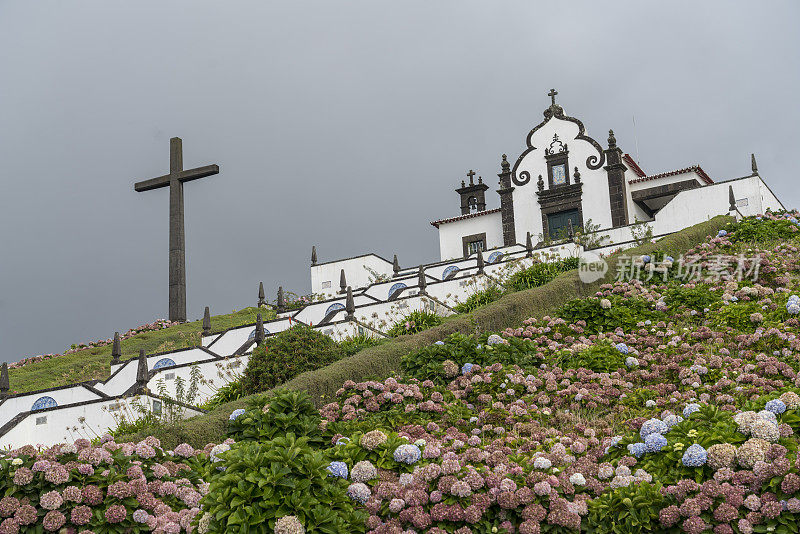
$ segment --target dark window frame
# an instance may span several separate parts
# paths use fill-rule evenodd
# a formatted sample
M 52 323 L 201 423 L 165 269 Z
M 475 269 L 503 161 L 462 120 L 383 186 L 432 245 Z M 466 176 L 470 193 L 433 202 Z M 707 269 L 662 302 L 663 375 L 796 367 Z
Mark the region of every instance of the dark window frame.
M 483 250 L 487 250 L 486 234 L 485 232 L 477 234 L 474 234 L 462 237 L 462 246 L 464 258 L 470 256 L 469 249 L 469 243 L 479 242 L 479 241 L 483 243 Z

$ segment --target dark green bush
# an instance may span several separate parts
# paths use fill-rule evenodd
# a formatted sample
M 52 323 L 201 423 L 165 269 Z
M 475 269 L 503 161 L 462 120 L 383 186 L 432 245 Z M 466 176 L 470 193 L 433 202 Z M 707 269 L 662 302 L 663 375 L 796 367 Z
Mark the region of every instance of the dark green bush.
M 763 219 L 759 220 L 754 217 L 748 217 L 728 226 L 728 232 L 731 234 L 729 239 L 732 243 L 745 242 L 768 242 L 776 239 L 785 240 L 795 238 L 799 235 L 797 226 L 786 219 L 772 220 Z
M 364 349 L 381 344 L 381 343 L 385 342 L 385 339 L 367 336 L 365 335 L 360 335 L 355 337 L 346 339 L 339 342 L 339 346 L 345 356 L 349 356 L 359 352 Z
M 655 311 L 653 304 L 639 298 L 625 298 L 613 296 L 608 298 L 612 304 L 611 308 L 606 309 L 601 306 L 601 299 L 574 299 L 569 301 L 557 312 L 558 316 L 571 323 L 582 320 L 586 322 L 586 333 L 610 332 L 619 327 L 628 330 L 632 328 L 640 321 L 648 319 L 659 320 L 665 317 L 664 313 Z
M 324 442 L 320 428 L 321 418 L 314 404 L 306 392 L 281 389 L 264 396 L 257 396 L 248 400 L 246 412 L 228 423 L 228 435 L 237 441 L 268 441 L 284 435 L 291 434 L 305 437 L 310 445 L 319 447 L 323 446 Z
M 245 394 L 243 390 L 241 379 L 229 383 L 219 388 L 213 397 L 210 398 L 202 407 L 206 409 L 211 409 L 226 403 L 238 400 L 244 396 Z
M 223 460 L 211 465 L 209 493 L 202 499 L 203 510 L 211 519 L 210 532 L 240 533 L 244 534 L 273 532 L 278 518 L 293 515 L 304 525 L 306 533 L 332 534 L 365 532 L 366 513 L 355 510 L 346 494 L 347 482 L 338 478 L 328 478 L 328 461 L 321 452 L 311 448 L 305 438 L 296 438 L 292 433 L 263 443 L 248 441 L 235 444 L 232 449 L 219 455 Z M 224 466 L 224 471 L 216 470 L 217 466 Z
M 458 313 L 467 313 L 499 299 L 503 294 L 499 288 L 493 286 L 478 292 L 470 296 L 462 303 L 457 304 L 453 309 Z
M 596 372 L 613 372 L 624 366 L 624 361 L 626 356 L 609 343 L 599 343 L 576 353 L 561 352 L 553 361 L 553 365 L 563 368 L 568 368 L 577 369 L 582 367 L 590 369 Z
M 344 356 L 342 349 L 329 337 L 306 326 L 298 325 L 267 339 L 265 343 L 254 350 L 250 357 L 247 367 L 241 380 L 244 391 L 248 394 L 257 393 L 275 387 L 304 372 L 318 369 L 336 361 Z
M 510 276 L 504 283 L 505 287 L 510 291 L 520 291 L 544 285 L 562 273 L 574 269 L 578 266 L 578 258 L 566 258 L 566 259 L 550 262 L 537 263 L 526 269 L 517 272 Z
M 419 310 L 411 312 L 404 318 L 395 323 L 386 334 L 394 337 L 407 334 L 414 334 L 442 324 L 442 318 L 434 313 Z
M 589 501 L 589 510 L 588 533 L 612 532 L 618 534 L 632 534 L 656 532 L 662 531 L 661 525 L 659 521 L 659 510 L 667 506 L 667 497 L 661 493 L 661 484 L 655 483 L 642 482 L 637 484 L 615 489 L 600 496 L 596 499 Z

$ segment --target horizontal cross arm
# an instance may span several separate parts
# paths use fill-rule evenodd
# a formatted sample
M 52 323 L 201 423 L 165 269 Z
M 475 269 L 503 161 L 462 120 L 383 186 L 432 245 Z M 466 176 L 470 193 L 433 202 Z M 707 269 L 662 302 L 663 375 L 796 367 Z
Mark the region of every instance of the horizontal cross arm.
M 191 169 L 178 172 L 178 178 L 180 182 L 186 182 L 205 177 L 217 174 L 219 173 L 219 166 L 215 164 Z
M 170 182 L 170 175 L 164 175 L 159 177 L 135 183 L 134 186 L 135 191 L 140 192 L 146 191 L 159 188 L 168 186 Z

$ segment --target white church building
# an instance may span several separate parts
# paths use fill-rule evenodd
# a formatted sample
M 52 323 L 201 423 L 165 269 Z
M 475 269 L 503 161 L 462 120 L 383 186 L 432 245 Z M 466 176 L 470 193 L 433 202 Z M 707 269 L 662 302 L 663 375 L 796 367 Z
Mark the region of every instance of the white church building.
M 544 120 L 527 134 L 526 147 L 513 164 L 503 155 L 498 184 L 499 207 L 487 209 L 487 185 L 471 171 L 457 190 L 460 214 L 430 222 L 439 232 L 440 260 L 402 268 L 396 256 L 391 261 L 375 253 L 320 263 L 313 248 L 310 268 L 312 292 L 321 298 L 298 310 L 283 310 L 279 299 L 277 319 L 215 332 L 204 326 L 201 346 L 147 355 L 125 361 L 111 359 L 108 379 L 12 395 L 7 368 L 0 369 L 0 449 L 28 444 L 50 445 L 80 437 L 95 437 L 118 424 L 122 413 L 162 413 L 166 405 L 174 405 L 179 380 L 188 385 L 193 373 L 205 377 L 192 404 L 179 406 L 186 417 L 203 413 L 199 407 L 220 387 L 239 376 L 258 341 L 301 323 L 339 340 L 359 335 L 386 336 L 388 329 L 413 311 L 423 310 L 443 316 L 452 315 L 456 305 L 489 284 L 503 285 L 504 275 L 547 258 L 577 256 L 587 249 L 599 255 L 636 245 L 632 229 L 647 225 L 656 239 L 724 213 L 739 217 L 786 209 L 758 174 L 754 156 L 747 176 L 714 182 L 698 165 L 650 175 L 618 147 L 612 131 L 604 148 L 587 134 L 580 120 L 567 116 L 555 101 L 556 91 L 550 91 L 551 104 L 544 112 Z M 591 227 L 595 239 L 578 242 L 572 236 Z

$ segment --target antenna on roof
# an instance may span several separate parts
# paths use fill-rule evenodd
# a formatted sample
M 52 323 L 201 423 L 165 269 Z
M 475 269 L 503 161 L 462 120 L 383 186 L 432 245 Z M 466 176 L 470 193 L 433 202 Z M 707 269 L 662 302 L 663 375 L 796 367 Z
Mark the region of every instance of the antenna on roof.
M 636 156 L 636 160 L 637 164 L 639 163 L 640 159 L 639 155 L 638 136 L 636 130 L 635 114 L 632 115 L 633 126 L 633 130 L 635 142 Z

